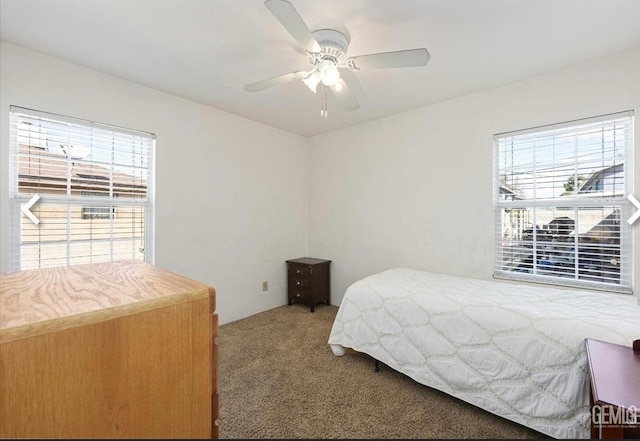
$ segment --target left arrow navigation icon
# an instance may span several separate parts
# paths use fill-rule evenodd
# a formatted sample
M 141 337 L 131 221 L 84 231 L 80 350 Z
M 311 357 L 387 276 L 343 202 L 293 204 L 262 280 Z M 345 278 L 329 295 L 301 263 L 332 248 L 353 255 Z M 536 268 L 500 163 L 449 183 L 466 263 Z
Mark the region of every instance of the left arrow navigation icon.
M 32 222 L 36 225 L 40 223 L 40 221 L 30 210 L 33 205 L 37 203 L 40 198 L 41 197 L 37 194 L 36 194 L 26 203 L 22 205 L 21 210 Z

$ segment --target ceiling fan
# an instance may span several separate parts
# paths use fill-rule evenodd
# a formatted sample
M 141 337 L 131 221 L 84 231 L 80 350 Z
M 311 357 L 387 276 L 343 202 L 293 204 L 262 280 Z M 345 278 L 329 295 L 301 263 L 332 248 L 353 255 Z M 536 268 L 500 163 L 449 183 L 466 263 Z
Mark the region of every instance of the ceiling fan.
M 243 86 L 245 90 L 251 92 L 260 91 L 273 86 L 284 84 L 297 80 L 302 80 L 315 94 L 319 84 L 329 87 L 344 109 L 350 111 L 358 109 L 360 105 L 347 84 L 340 74 L 340 69 L 347 69 L 353 72 L 366 69 L 376 69 L 425 66 L 431 57 L 426 48 L 421 48 L 347 57 L 349 38 L 339 31 L 332 29 L 321 29 L 311 32 L 292 4 L 286 0 L 265 0 L 264 4 L 267 8 L 306 52 L 309 62 L 313 65 L 311 69 L 306 71 L 294 71 Z M 326 88 L 322 87 L 322 99 L 321 116 L 328 117 Z

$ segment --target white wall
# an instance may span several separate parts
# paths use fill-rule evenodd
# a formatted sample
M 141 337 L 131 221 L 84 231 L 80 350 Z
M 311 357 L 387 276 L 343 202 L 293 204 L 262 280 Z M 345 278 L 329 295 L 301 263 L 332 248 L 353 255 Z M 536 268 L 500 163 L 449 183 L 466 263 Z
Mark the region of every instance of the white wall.
M 309 255 L 332 260 L 332 303 L 339 306 L 346 287 L 361 277 L 394 267 L 410 267 L 488 280 L 492 277 L 494 223 L 492 206 L 493 152 L 493 134 L 627 110 L 636 110 L 636 125 L 640 117 L 640 50 L 635 50 L 511 85 L 471 95 L 312 138 L 309 158 L 310 176 Z M 635 261 L 634 294 L 640 296 L 640 222 L 635 222 L 633 252 Z M 635 195 L 640 198 L 640 133 L 636 130 L 634 154 L 635 158 Z
M 285 260 L 306 255 L 307 233 L 307 173 L 308 139 L 241 118 L 167 94 L 3 42 L 0 50 L 0 272 L 8 271 L 9 239 L 8 195 L 9 105 L 15 105 L 155 133 L 157 137 L 156 152 L 156 265 L 185 275 L 215 287 L 217 291 L 217 307 L 222 323 L 248 316 L 286 303 Z M 269 291 L 262 293 L 262 280 L 269 280 Z
M 0 47 L 0 271 L 7 271 L 9 247 L 8 191 L 9 105 L 17 105 L 155 133 L 157 137 L 156 264 L 216 287 L 221 324 L 286 304 L 285 259 L 306 256 L 332 259 L 332 303 L 338 306 L 348 285 L 362 277 L 391 267 L 406 266 L 484 279 L 491 279 L 493 244 L 492 178 L 492 135 L 501 132 L 632 109 L 640 113 L 640 49 L 538 78 L 468 96 L 331 133 L 307 139 L 4 42 Z M 635 195 L 640 198 L 640 134 L 635 133 Z M 635 260 L 634 293 L 640 296 L 640 240 L 635 239 L 633 251 Z M 269 280 L 270 291 L 262 293 L 261 281 Z M 640 225 L 633 226 L 636 239 Z

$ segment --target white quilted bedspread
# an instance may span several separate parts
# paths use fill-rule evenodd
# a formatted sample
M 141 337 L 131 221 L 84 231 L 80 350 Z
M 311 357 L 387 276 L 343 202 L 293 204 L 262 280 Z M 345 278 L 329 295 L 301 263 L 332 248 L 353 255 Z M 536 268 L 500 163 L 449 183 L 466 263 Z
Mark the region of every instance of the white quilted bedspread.
M 637 297 L 586 290 L 574 290 L 470 279 L 401 268 L 386 271 L 359 280 L 348 288 L 337 313 L 328 341 L 336 355 L 343 353 L 342 348 L 350 348 L 367 354 L 423 384 L 443 391 L 486 410 L 556 438 L 589 438 L 589 384 L 585 337 L 629 346 L 640 337 L 640 308 Z

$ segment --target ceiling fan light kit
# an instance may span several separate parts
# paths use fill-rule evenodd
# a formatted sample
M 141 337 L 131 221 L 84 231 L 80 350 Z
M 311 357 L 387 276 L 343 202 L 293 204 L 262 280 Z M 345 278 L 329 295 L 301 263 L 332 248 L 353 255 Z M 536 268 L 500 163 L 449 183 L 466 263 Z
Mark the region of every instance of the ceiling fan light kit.
M 336 65 L 332 60 L 324 59 L 318 62 L 318 71 L 320 78 L 322 82 L 325 86 L 330 86 L 336 84 L 336 83 L 340 77 L 340 74 Z
M 303 77 L 303 81 L 309 88 L 309 89 L 315 93 L 317 92 L 317 88 L 318 82 L 319 84 L 321 80 L 319 76 L 316 72 L 313 72 L 304 78 Z
M 314 66 L 308 71 L 296 71 L 246 85 L 244 89 L 250 92 L 254 92 L 278 85 L 287 83 L 300 79 L 312 91 L 316 94 L 318 84 L 322 83 L 321 117 L 327 117 L 327 97 L 326 88 L 330 88 L 345 110 L 352 111 L 360 107 L 357 100 L 340 74 L 340 70 L 345 68 L 354 71 L 370 69 L 409 67 L 417 67 L 426 65 L 430 58 L 429 52 L 424 48 L 369 54 L 346 58 L 350 39 L 341 32 L 333 29 L 321 29 L 311 32 L 292 4 L 286 0 L 265 0 L 264 4 L 267 8 L 303 49 L 307 52 L 309 61 Z

